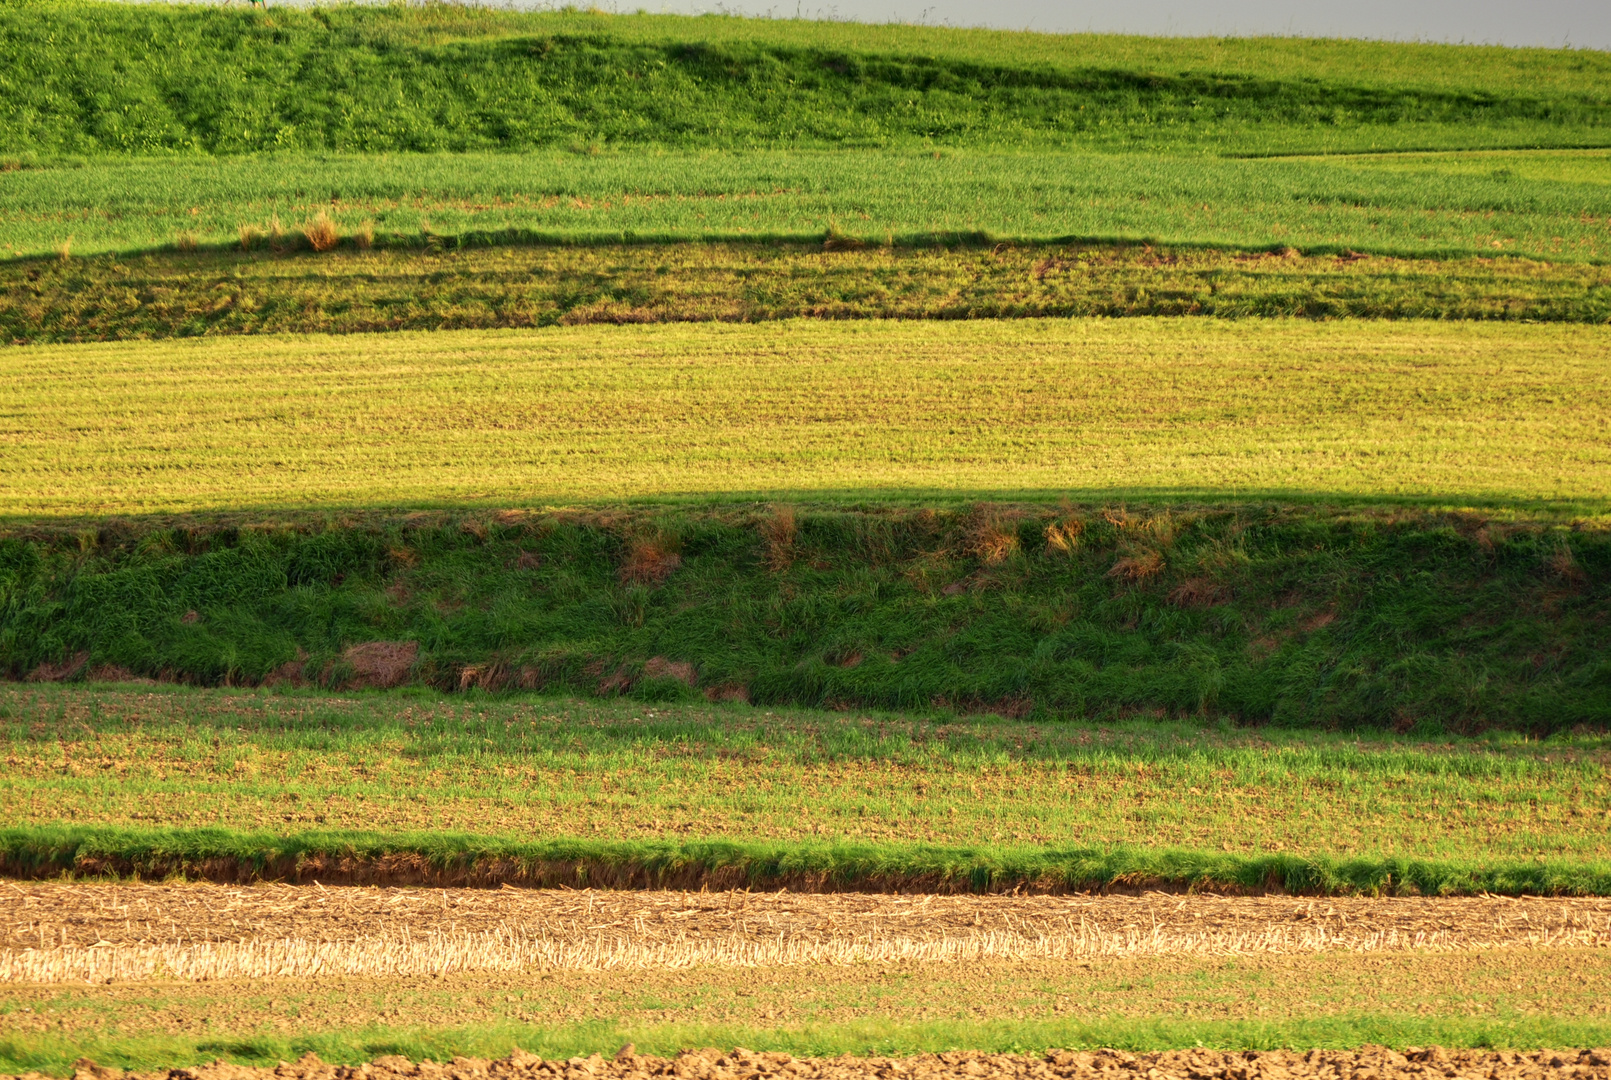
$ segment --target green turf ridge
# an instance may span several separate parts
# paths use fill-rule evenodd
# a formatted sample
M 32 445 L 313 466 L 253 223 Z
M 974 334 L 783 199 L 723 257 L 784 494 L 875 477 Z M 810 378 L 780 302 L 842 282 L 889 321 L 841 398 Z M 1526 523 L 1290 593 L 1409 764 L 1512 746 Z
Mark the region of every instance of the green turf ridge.
M 1611 895 L 1611 862 L 1544 859 L 1479 863 L 1384 857 L 1329 858 L 1282 854 L 1244 855 L 1122 847 L 1086 850 L 1000 846 L 951 848 L 924 844 L 778 843 L 719 840 L 678 841 L 565 839 L 521 840 L 430 832 L 390 834 L 321 830 L 281 835 L 217 829 L 148 829 L 90 826 L 0 828 L 0 873 L 26 878 L 75 877 L 161 879 L 176 877 L 232 882 L 266 880 L 338 884 L 638 888 L 931 892 L 949 893 L 1125 891 L 1155 889 L 1311 895 Z
M 492 12 L 456 5 L 322 5 L 312 11 L 66 1 L 0 5 L 0 152 L 20 162 L 76 154 L 233 154 L 272 150 L 447 151 L 648 145 L 712 148 L 791 146 L 1079 145 L 1124 149 L 1178 147 L 1243 152 L 1513 145 L 1606 145 L 1607 60 L 1592 50 L 1499 49 L 1355 42 L 1288 43 L 1281 39 L 1167 46 L 1119 36 L 1023 34 L 899 27 L 815 26 L 792 20 Z
M 244 1065 L 269 1066 L 312 1052 L 329 1063 L 356 1065 L 390 1053 L 419 1060 L 447 1061 L 457 1055 L 498 1059 L 518 1049 L 549 1059 L 613 1053 L 629 1041 L 640 1054 L 670 1057 L 682 1049 L 711 1046 L 807 1056 L 902 1056 L 958 1050 L 1039 1054 L 1051 1049 L 1115 1049 L 1138 1052 L 1205 1047 L 1224 1050 L 1355 1049 L 1366 1046 L 1528 1050 L 1594 1047 L 1611 1044 L 1611 1022 L 1521 1014 L 1477 1018 L 1360 1012 L 1342 1016 L 1267 1022 L 1240 1020 L 995 1020 L 907 1022 L 859 1020 L 770 1028 L 728 1023 L 668 1022 L 641 1025 L 595 1020 L 548 1026 L 509 1023 L 448 1029 L 378 1025 L 289 1036 L 262 1032 L 184 1037 L 163 1035 L 107 1036 L 92 1041 L 49 1034 L 0 1034 L 0 1071 L 72 1077 L 76 1060 L 87 1058 L 100 1065 L 135 1070 L 166 1070 L 221 1060 Z

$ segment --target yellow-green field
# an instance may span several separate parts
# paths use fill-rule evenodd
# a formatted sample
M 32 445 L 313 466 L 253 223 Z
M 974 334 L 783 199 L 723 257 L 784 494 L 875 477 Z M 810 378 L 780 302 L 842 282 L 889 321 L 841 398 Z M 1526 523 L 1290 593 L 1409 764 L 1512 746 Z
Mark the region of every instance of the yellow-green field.
M 531 504 L 653 496 L 799 492 L 1192 493 L 1431 497 L 1451 502 L 1567 499 L 1599 505 L 1611 483 L 1611 329 L 1576 326 L 1137 319 L 621 326 L 337 337 L 272 337 L 15 349 L 0 354 L 0 511 L 11 515 L 125 513 L 235 507 L 349 507 L 449 502 Z

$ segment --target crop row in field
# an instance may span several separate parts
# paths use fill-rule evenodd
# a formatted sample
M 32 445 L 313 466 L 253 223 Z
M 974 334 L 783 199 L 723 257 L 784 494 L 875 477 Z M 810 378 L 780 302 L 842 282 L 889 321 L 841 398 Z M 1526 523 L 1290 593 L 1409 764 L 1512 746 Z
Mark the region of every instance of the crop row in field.
M 242 860 L 258 848 L 280 861 L 298 849 L 265 840 L 208 838 L 205 827 L 253 831 L 378 829 L 410 834 L 525 836 L 582 836 L 577 853 L 648 842 L 750 837 L 781 852 L 791 845 L 864 844 L 869 867 L 899 870 L 902 858 L 945 862 L 938 848 L 972 848 L 958 866 L 996 850 L 1031 864 L 1060 845 L 1126 852 L 1107 871 L 1169 865 L 1144 855 L 1142 847 L 1306 859 L 1398 858 L 1474 866 L 1547 857 L 1556 868 L 1605 863 L 1610 810 L 1603 740 L 1451 742 L 1145 725 L 1034 724 L 982 718 L 903 719 L 886 716 L 638 702 L 311 696 L 193 690 L 40 686 L 6 691 L 1 722 L 9 765 L 0 790 L 11 821 L 40 833 L 16 850 L 78 850 L 45 832 L 77 822 L 115 826 L 83 851 L 202 860 L 208 843 Z M 443 867 L 477 845 L 461 838 L 441 848 Z M 139 835 L 152 827 L 203 829 L 190 838 Z M 339 852 L 343 841 L 309 836 L 310 849 Z
M 956 1049 L 997 1050 L 1049 1047 L 1357 1047 L 1361 1045 L 1533 1048 L 1604 1045 L 1611 1037 L 1598 987 L 1611 973 L 1606 950 L 1517 950 L 1442 955 L 1119 959 L 1072 966 L 1062 961 L 985 963 L 972 965 L 870 964 L 836 968 L 602 972 L 476 973 L 390 980 L 343 978 L 0 988 L 0 1004 L 10 1029 L 0 1048 L 0 1068 L 72 1075 L 74 1059 L 86 1057 L 112 1067 L 170 1068 L 219 1058 L 271 1066 L 313 1050 L 331 1062 L 358 1062 L 396 1052 L 445 1062 L 456 1055 L 502 1056 L 517 1046 L 550 1058 L 614 1052 L 628 1041 L 640 1052 L 671 1054 L 690 1046 L 722 1045 L 799 1054 L 895 1054 Z
M 823 30 L 768 19 L 740 25 L 660 17 L 391 10 L 355 5 L 312 11 L 261 12 L 84 2 L 0 8 L 0 152 L 33 155 L 173 152 L 522 150 L 540 146 L 639 143 L 693 147 L 868 145 L 1106 146 L 1127 149 L 1179 146 L 1262 151 L 1606 144 L 1606 62 L 1594 52 L 1489 50 L 1400 45 L 1245 43 L 1168 53 L 1132 39 L 1061 38 L 964 32 Z
M 692 321 L 756 322 L 796 317 L 938 319 L 1068 316 L 1338 317 L 1611 322 L 1611 270 L 1595 265 L 1504 259 L 1425 260 L 1167 249 L 1148 246 L 1010 245 L 824 251 L 824 245 L 703 244 L 511 247 L 286 255 L 232 251 L 0 263 L 0 338 L 16 344 L 266 333 L 340 333 Z
M 1073 492 L 1110 498 L 1167 492 L 1249 497 L 1314 495 L 1431 498 L 1458 503 L 1603 499 L 1611 466 L 1600 452 L 1611 410 L 1610 334 L 1602 328 L 1449 323 L 1131 320 L 667 325 L 321 338 L 265 337 L 7 350 L 0 357 L 7 454 L 0 464 L 0 513 L 99 514 L 213 508 L 414 506 L 447 502 L 512 505 L 657 496 L 886 492 Z
M 16 256 L 124 252 L 238 242 L 247 228 L 267 242 L 276 225 L 289 234 L 324 213 L 349 237 L 367 228 L 379 243 L 418 245 L 540 239 L 573 241 L 775 239 L 821 241 L 827 228 L 868 243 L 946 243 L 948 239 L 1141 241 L 1167 244 L 1413 255 L 1524 255 L 1559 262 L 1598 261 L 1611 256 L 1611 153 L 1382 156 L 1296 160 L 1231 160 L 1139 155 L 947 152 L 930 154 L 843 150 L 834 152 L 532 154 L 276 155 L 247 158 L 126 159 L 0 172 L 0 252 Z

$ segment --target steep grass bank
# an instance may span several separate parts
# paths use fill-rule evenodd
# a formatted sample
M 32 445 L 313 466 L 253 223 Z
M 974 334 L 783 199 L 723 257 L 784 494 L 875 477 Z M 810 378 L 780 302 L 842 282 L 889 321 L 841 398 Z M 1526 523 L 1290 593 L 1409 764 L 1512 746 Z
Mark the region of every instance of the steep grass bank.
M 0 828 L 0 875 L 24 878 L 186 878 L 228 883 L 275 881 L 345 885 L 650 889 L 726 889 L 942 893 L 1133 891 L 1165 889 L 1309 895 L 1611 895 L 1611 863 L 1536 859 L 1461 863 L 1377 857 L 1336 858 L 1279 854 L 1252 856 L 1155 849 L 1039 849 L 997 846 L 953 850 L 929 845 L 774 844 L 728 840 L 671 842 L 563 839 L 527 841 L 439 834 L 311 833 L 284 835 L 244 834 L 221 830 L 153 830 L 82 826 L 49 828 Z
M 1419 260 L 1261 251 L 1243 252 L 1127 246 L 974 244 L 920 248 L 862 247 L 831 236 L 822 244 L 623 245 L 316 252 L 168 252 L 142 258 L 47 259 L 0 263 L 0 340 L 17 344 L 270 333 L 341 333 L 692 321 L 751 322 L 801 317 L 927 319 L 1198 315 L 1224 318 L 1269 317 L 1611 322 L 1611 268 L 1510 258 Z
M 457 519 L 430 515 L 312 530 L 279 525 L 91 528 L 64 534 L 16 535 L 0 544 L 0 663 L 14 678 L 73 679 L 106 669 L 205 683 L 278 680 L 335 686 L 421 683 L 443 689 L 551 688 L 663 701 L 727 696 L 760 702 L 956 709 L 1038 717 L 1196 714 L 1292 725 L 1514 727 L 1540 733 L 1611 722 L 1611 640 L 1607 639 L 1611 543 L 1604 531 L 1485 521 L 1475 516 L 1242 508 L 1132 510 L 1068 505 L 1056 512 L 1035 506 L 946 511 L 495 514 Z
M 10 2 L 0 8 L 0 153 L 40 155 L 171 152 L 233 153 L 283 149 L 381 151 L 501 149 L 631 143 L 695 147 L 866 145 L 1090 145 L 1126 149 L 1191 146 L 1254 152 L 1466 146 L 1605 145 L 1608 62 L 1585 50 L 1507 50 L 1344 42 L 1191 44 L 1172 50 L 1132 39 L 844 26 L 820 29 L 789 22 L 495 12 L 453 6 L 347 5 L 265 12 L 201 6 Z

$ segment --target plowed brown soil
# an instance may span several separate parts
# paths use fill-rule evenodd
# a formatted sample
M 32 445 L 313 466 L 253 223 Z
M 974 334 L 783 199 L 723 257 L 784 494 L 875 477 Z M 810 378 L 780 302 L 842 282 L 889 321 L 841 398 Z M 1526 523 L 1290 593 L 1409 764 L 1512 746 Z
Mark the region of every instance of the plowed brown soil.
M 1611 898 L 1311 898 L 1154 894 L 1138 896 L 905 896 L 880 894 L 696 893 L 653 891 L 381 888 L 260 885 L 43 883 L 21 882 L 0 886 L 0 949 L 294 939 L 324 942 L 407 935 L 470 934 L 517 930 L 566 939 L 624 938 L 644 945 L 706 939 L 754 941 L 901 938 L 927 942 L 997 931 L 1032 938 L 1080 931 L 1112 937 L 1228 941 L 1261 934 L 1310 952 L 1318 942 L 1343 947 L 1373 939 L 1408 947 L 1475 948 L 1526 944 L 1611 945 Z
M 1408 1049 L 1403 1053 L 1369 1045 L 1357 1051 L 1330 1050 L 1222 1052 L 1204 1049 L 1137 1054 L 1108 1050 L 1093 1052 L 1052 1051 L 1043 1056 L 955 1052 L 902 1059 L 840 1057 L 825 1059 L 799 1059 L 783 1053 L 755 1053 L 743 1049 L 686 1051 L 671 1059 L 637 1055 L 629 1045 L 610 1060 L 598 1055 L 552 1062 L 519 1051 L 497 1062 L 458 1057 L 443 1065 L 388 1055 L 357 1067 L 327 1065 L 312 1055 L 274 1069 L 244 1067 L 223 1063 L 157 1073 L 127 1074 L 127 1080 L 468 1080 L 484 1077 L 514 1080 L 643 1080 L 656 1076 L 693 1080 L 751 1080 L 771 1076 L 793 1080 L 851 1080 L 905 1077 L 939 1080 L 1009 1077 L 1042 1080 L 1093 1078 L 1272 1080 L 1305 1077 L 1350 1080 L 1445 1077 L 1490 1080 L 1530 1080 L 1535 1077 L 1611 1080 L 1611 1049 L 1524 1052 L 1448 1051 L 1436 1047 Z M 74 1080 L 125 1080 L 125 1073 L 81 1061 Z

